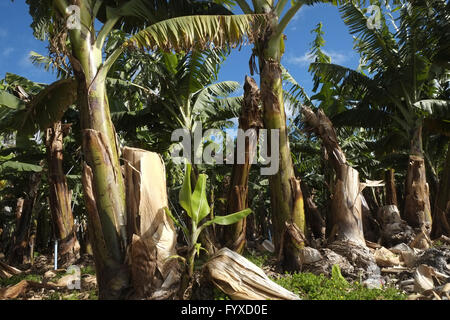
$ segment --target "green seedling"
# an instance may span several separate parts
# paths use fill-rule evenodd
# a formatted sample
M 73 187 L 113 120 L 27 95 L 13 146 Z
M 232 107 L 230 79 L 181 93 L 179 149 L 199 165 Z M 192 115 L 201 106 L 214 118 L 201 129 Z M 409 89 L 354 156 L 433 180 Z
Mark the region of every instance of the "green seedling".
M 217 216 L 202 223 L 202 220 L 208 216 L 211 210 L 206 197 L 206 187 L 207 175 L 203 174 L 199 175 L 194 191 L 192 193 L 191 182 L 191 165 L 187 163 L 184 178 L 179 195 L 179 202 L 191 220 L 191 229 L 189 230 L 180 223 L 172 214 L 168 208 L 165 208 L 166 213 L 169 215 L 176 225 L 180 227 L 188 240 L 188 254 L 187 259 L 182 258 L 183 261 L 187 263 L 190 278 L 194 272 L 194 263 L 196 256 L 199 256 L 201 250 L 205 250 L 198 241 L 200 235 L 203 230 L 212 224 L 225 225 L 230 225 L 235 223 L 244 218 L 252 212 L 249 208 L 235 213 L 224 216 Z

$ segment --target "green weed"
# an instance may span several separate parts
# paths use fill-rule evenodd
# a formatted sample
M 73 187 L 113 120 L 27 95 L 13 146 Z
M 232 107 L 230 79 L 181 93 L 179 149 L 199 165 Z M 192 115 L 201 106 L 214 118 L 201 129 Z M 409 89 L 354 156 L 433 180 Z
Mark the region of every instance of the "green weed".
M 368 289 L 358 282 L 348 283 L 336 270 L 330 279 L 323 275 L 315 275 L 311 273 L 300 273 L 288 274 L 278 279 L 274 279 L 275 282 L 298 295 L 303 299 L 308 300 L 402 300 L 406 299 L 406 295 L 394 288 L 390 287 L 385 287 L 381 289 Z

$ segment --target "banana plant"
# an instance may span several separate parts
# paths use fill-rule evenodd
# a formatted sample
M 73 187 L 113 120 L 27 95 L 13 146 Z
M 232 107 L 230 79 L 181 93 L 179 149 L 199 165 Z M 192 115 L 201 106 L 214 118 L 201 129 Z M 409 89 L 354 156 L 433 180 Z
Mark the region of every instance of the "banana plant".
M 187 51 L 194 48 L 204 49 L 210 46 L 222 47 L 240 45 L 250 38 L 251 26 L 258 17 L 249 15 L 233 15 L 225 7 L 212 1 L 192 1 L 170 0 L 151 1 L 141 0 L 50 0 L 43 2 L 39 0 L 27 0 L 33 20 L 34 33 L 43 39 L 51 28 L 58 37 L 51 40 L 50 44 L 63 43 L 54 51 L 69 61 L 77 84 L 77 104 L 80 111 L 84 161 L 83 182 L 91 229 L 102 239 L 92 243 L 96 264 L 100 298 L 113 299 L 124 297 L 126 290 L 129 286 L 131 274 L 123 271 L 128 237 L 126 233 L 127 215 L 125 200 L 125 186 L 120 168 L 119 151 L 115 130 L 112 122 L 106 86 L 107 75 L 118 58 L 131 47 L 181 51 Z M 105 42 L 114 29 L 120 29 L 131 35 L 106 59 L 104 53 Z
M 192 138 L 194 134 L 195 122 L 201 122 L 203 130 L 224 128 L 233 125 L 229 119 L 238 116 L 242 97 L 230 97 L 239 87 L 239 83 L 232 81 L 217 82 L 220 69 L 225 57 L 223 50 L 216 50 L 193 51 L 183 54 L 159 52 L 152 54 L 144 52 L 135 52 L 117 61 L 120 68 L 116 66 L 110 75 L 120 85 L 119 78 L 133 78 L 133 91 L 142 93 L 136 96 L 123 97 L 123 90 L 115 89 L 111 100 L 121 102 L 116 112 L 112 111 L 112 118 L 118 132 L 122 132 L 132 138 L 141 127 L 158 128 L 158 130 L 145 130 L 152 139 L 151 148 L 161 153 L 166 151 L 174 144 L 171 140 L 172 131 L 181 128 L 187 130 Z M 194 166 L 192 171 L 197 172 Z
M 224 225 L 231 225 L 243 219 L 253 211 L 248 208 L 238 212 L 223 216 L 216 216 L 202 223 L 202 221 L 210 214 L 211 210 L 207 200 L 206 189 L 207 175 L 203 174 L 199 175 L 193 192 L 191 182 L 191 175 L 192 165 L 187 162 L 183 183 L 179 195 L 179 203 L 191 220 L 191 229 L 189 230 L 184 226 L 175 218 L 167 207 L 165 209 L 167 214 L 169 215 L 176 225 L 180 227 L 188 240 L 188 250 L 187 265 L 189 278 L 193 276 L 194 270 L 194 263 L 196 256 L 199 256 L 201 250 L 205 250 L 198 241 L 201 233 L 209 226 L 213 224 Z
M 285 30 L 296 14 L 302 7 L 322 3 L 336 4 L 342 1 L 332 0 L 254 0 L 250 1 L 242 0 L 235 0 L 242 11 L 247 14 L 265 14 L 268 18 L 267 24 L 256 38 L 250 65 L 251 74 L 258 69 L 260 74 L 260 87 L 262 100 L 264 125 L 266 129 L 279 131 L 279 170 L 276 174 L 269 176 L 272 220 L 274 228 L 274 243 L 276 252 L 282 251 L 281 261 L 285 268 L 292 269 L 300 268 L 298 262 L 299 250 L 295 245 L 293 239 L 283 239 L 287 236 L 286 223 L 294 223 L 304 234 L 305 230 L 305 215 L 303 201 L 303 196 L 299 187 L 292 187 L 300 185 L 295 176 L 289 143 L 287 121 L 285 110 L 282 83 L 283 79 L 282 72 L 281 60 L 285 50 Z M 259 60 L 256 65 L 256 56 Z
M 342 19 L 355 37 L 355 47 L 364 62 L 358 69 L 354 70 L 328 62 L 318 61 L 311 64 L 310 69 L 315 75 L 315 90 L 320 83 L 324 86 L 331 84 L 339 89 L 339 96 L 347 101 L 354 101 L 352 107 L 342 111 L 332 119 L 335 124 L 384 130 L 388 125 L 386 135 L 409 144 L 409 154 L 407 176 L 405 187 L 405 204 L 404 217 L 412 226 L 424 228 L 429 234 L 432 222 L 430 200 L 425 171 L 430 162 L 424 147 L 422 133 L 425 129 L 436 132 L 445 131 L 450 114 L 450 101 L 445 97 L 441 98 L 439 92 L 440 84 L 448 82 L 448 65 L 443 63 L 443 57 L 448 57 L 448 18 L 445 14 L 450 6 L 443 1 L 429 0 L 422 3 L 401 1 L 403 5 L 393 10 L 398 10 L 398 18 L 391 20 L 399 26 L 394 33 L 388 26 L 388 18 L 382 14 L 380 18 L 380 28 L 370 28 L 367 23 L 366 10 L 356 2 L 349 2 L 340 7 Z
M 5 81 L 11 91 L 15 93 L 19 98 L 5 91 L 0 91 L 0 114 L 2 109 L 9 108 L 9 111 L 4 118 L 0 118 L 0 129 L 7 129 L 16 132 L 16 144 L 25 137 L 39 132 L 39 126 L 46 130 L 45 139 L 47 162 L 47 174 L 49 189 L 50 210 L 54 227 L 54 233 L 59 245 L 59 258 L 61 263 L 68 262 L 76 258 L 78 245 L 74 228 L 74 220 L 71 205 L 71 195 L 68 188 L 67 179 L 63 170 L 63 128 L 67 128 L 71 125 L 63 125 L 60 120 L 53 124 L 53 119 L 59 119 L 74 102 L 75 98 L 74 90 L 76 83 L 71 78 L 58 81 L 49 86 L 42 84 L 38 84 L 17 75 L 7 74 Z M 37 170 L 36 165 L 9 161 L 2 163 L 0 156 L 0 172 L 6 167 L 15 168 L 19 171 L 24 170 Z

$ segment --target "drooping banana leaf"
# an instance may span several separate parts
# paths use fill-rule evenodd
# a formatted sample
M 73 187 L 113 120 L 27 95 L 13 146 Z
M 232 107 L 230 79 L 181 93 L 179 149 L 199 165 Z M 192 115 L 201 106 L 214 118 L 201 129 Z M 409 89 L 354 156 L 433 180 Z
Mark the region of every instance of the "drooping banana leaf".
M 77 82 L 72 79 L 63 79 L 55 82 L 47 87 L 30 100 L 25 107 L 27 108 L 16 111 L 9 121 L 9 127 L 17 130 L 22 134 L 31 134 L 40 129 L 44 130 L 54 123 L 60 120 L 67 109 L 76 102 L 77 92 Z
M 0 91 L 0 108 L 4 107 L 15 110 L 19 110 L 25 108 L 25 103 L 15 96 L 5 91 Z
M 42 171 L 42 167 L 38 165 L 31 164 L 17 161 L 9 161 L 9 160 L 4 162 L 0 162 L 0 172 L 1 172 L 7 169 L 11 169 L 20 172 L 40 172 Z

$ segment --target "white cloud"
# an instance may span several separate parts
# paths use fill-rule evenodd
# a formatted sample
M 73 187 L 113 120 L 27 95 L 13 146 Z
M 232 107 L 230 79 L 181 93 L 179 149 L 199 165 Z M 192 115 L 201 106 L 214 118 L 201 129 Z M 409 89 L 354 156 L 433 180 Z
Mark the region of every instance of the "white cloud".
M 15 51 L 15 49 L 11 47 L 6 47 L 8 48 L 3 49 L 2 54 L 2 56 L 7 57 L 13 52 Z
M 309 10 L 311 8 L 309 7 L 304 6 L 304 7 L 297 11 L 295 15 L 292 18 L 290 22 L 291 23 L 298 21 L 303 15 L 304 17 L 305 12 Z
M 286 58 L 287 63 L 289 64 L 301 66 L 307 66 L 311 63 L 314 62 L 314 56 L 309 53 L 309 51 L 302 54 L 304 55 L 298 56 L 294 56 L 291 54 L 287 55 Z M 341 64 L 349 60 L 353 53 L 347 54 L 342 53 L 337 51 L 333 51 L 322 50 L 326 55 L 330 56 L 331 60 L 331 62 L 337 64 Z
M 297 11 L 297 12 L 292 18 L 290 22 L 290 23 L 294 23 L 294 22 L 298 21 L 303 14 L 304 13 L 300 10 L 301 11 Z
M 29 54 L 25 54 L 18 62 L 18 65 L 23 68 L 32 68 L 33 66 L 33 65 L 30 59 L 30 55 Z
M 289 30 L 293 31 L 297 30 L 298 22 L 300 19 L 304 17 L 306 11 L 308 11 L 310 7 L 306 7 L 306 6 L 297 11 L 296 13 L 292 18 L 289 23 Z
M 6 37 L 8 33 L 6 29 L 0 27 L 0 38 L 2 38 Z
M 295 65 L 304 66 L 306 66 L 313 62 L 314 60 L 313 56 L 307 52 L 306 52 L 301 56 L 297 56 L 289 55 L 286 57 L 287 63 Z
M 351 52 L 347 54 L 335 51 L 332 51 L 322 50 L 326 55 L 330 56 L 331 60 L 332 63 L 339 64 L 343 63 L 349 60 L 349 59 L 353 54 L 353 52 Z

